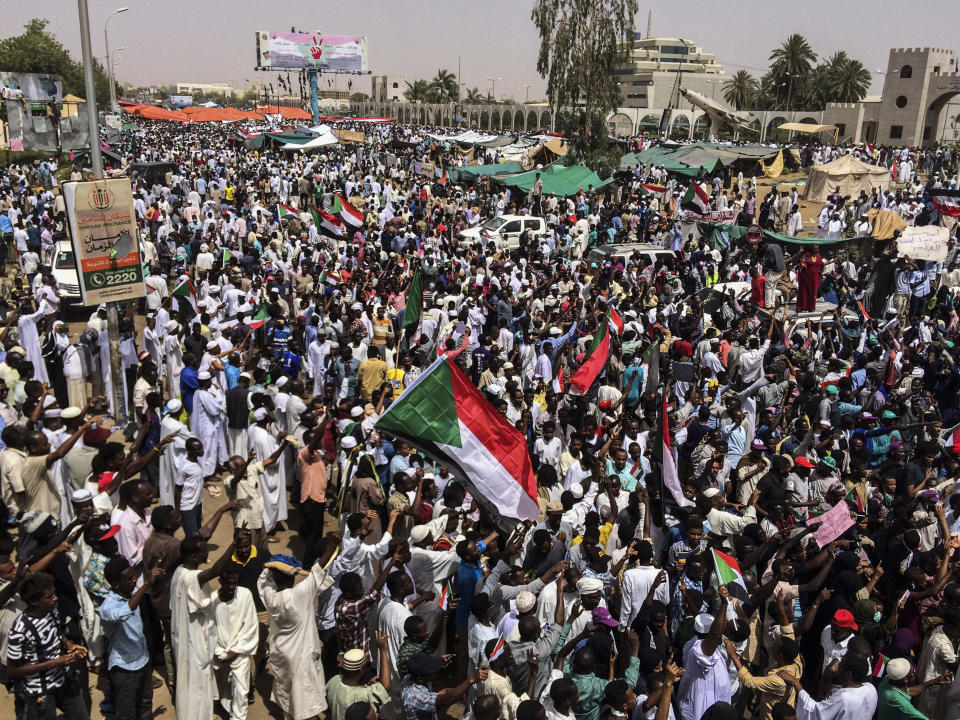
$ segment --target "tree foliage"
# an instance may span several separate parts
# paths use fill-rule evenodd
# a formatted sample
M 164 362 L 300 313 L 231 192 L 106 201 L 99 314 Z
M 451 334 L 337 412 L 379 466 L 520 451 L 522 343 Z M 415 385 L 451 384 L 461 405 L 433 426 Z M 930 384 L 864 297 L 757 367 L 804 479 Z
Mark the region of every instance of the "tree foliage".
M 0 40 L 0 68 L 9 72 L 40 73 L 54 74 L 62 77 L 64 94 L 73 94 L 80 97 L 86 97 L 83 69 L 82 63 L 74 60 L 57 38 L 46 30 L 48 20 L 35 18 L 27 22 L 23 34 Z M 109 80 L 103 67 L 95 58 L 94 67 L 96 98 L 99 109 L 106 109 L 109 103 Z M 119 95 L 121 91 L 118 85 L 117 90 Z
M 746 69 L 740 69 L 723 85 L 723 99 L 737 110 L 741 110 L 751 107 L 759 87 L 758 81 Z
M 619 150 L 608 142 L 606 118 L 619 104 L 621 99 L 618 78 L 614 71 L 628 61 L 633 39 L 633 23 L 637 8 L 637 0 L 536 0 L 531 16 L 540 36 L 537 70 L 547 81 L 547 98 L 554 111 L 568 110 L 559 115 L 563 124 L 557 127 L 569 137 L 573 156 L 602 175 L 607 175 L 615 169 L 619 160 Z

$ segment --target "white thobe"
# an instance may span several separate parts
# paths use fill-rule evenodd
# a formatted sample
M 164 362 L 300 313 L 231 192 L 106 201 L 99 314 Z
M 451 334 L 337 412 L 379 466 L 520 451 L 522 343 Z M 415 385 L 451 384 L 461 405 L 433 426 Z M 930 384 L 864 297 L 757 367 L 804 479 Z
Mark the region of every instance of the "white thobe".
M 695 636 L 685 644 L 683 651 L 683 661 L 684 673 L 678 689 L 678 709 L 680 717 L 699 720 L 707 709 L 716 703 L 721 701 L 729 703 L 731 699 L 731 690 L 730 679 L 726 664 L 726 655 L 724 650 L 719 647 L 709 656 L 703 653 L 701 647 L 703 640 Z
M 176 669 L 177 687 L 175 707 L 178 720 L 210 720 L 212 716 L 215 688 L 213 661 L 217 638 L 215 611 L 216 592 L 210 583 L 201 585 L 199 581 L 200 570 L 180 566 L 175 570 L 171 582 L 171 637 Z
M 286 477 L 281 471 L 281 463 L 277 462 L 266 468 L 260 476 L 260 486 L 263 497 L 264 519 L 264 529 L 269 533 L 279 522 L 287 519 L 286 490 Z M 249 449 L 255 451 L 258 459 L 262 460 L 271 456 L 279 447 L 274 435 L 258 425 L 254 425 L 248 428 L 248 437 Z
M 170 398 L 177 398 L 180 394 L 180 375 L 184 367 L 183 358 L 183 353 L 179 339 L 176 335 L 169 335 L 164 338 L 163 345 L 163 354 L 166 362 L 167 396 Z
M 380 603 L 379 612 L 379 629 L 388 635 L 388 654 L 391 676 L 391 687 L 400 687 L 399 683 L 393 686 L 394 681 L 400 682 L 397 673 L 397 663 L 399 649 L 406 635 L 404 628 L 405 621 L 413 615 L 408 608 L 406 602 L 398 602 L 385 597 Z M 382 676 L 385 670 L 381 668 L 379 672 Z
M 333 585 L 333 579 L 316 563 L 308 576 L 292 588 L 281 590 L 274 583 L 269 569 L 264 569 L 258 581 L 260 596 L 270 616 L 271 652 L 269 662 L 274 678 L 271 700 L 279 705 L 287 717 L 297 720 L 307 720 L 327 710 L 324 672 L 320 660 L 321 644 L 315 619 L 315 607 L 317 596 Z
M 198 389 L 194 395 L 194 405 L 191 420 L 191 430 L 203 445 L 204 452 L 199 462 L 206 477 L 215 474 L 217 463 L 224 464 L 227 460 L 227 452 L 225 402 L 223 395 L 214 387 L 206 390 Z
M 229 713 L 231 720 L 244 720 L 247 716 L 248 703 L 247 698 L 249 687 L 251 659 L 259 645 L 259 626 L 254 599 L 251 592 L 243 586 L 237 588 L 235 597 L 228 603 L 217 598 L 215 613 L 217 630 L 217 640 L 215 654 L 215 667 L 225 675 L 226 683 L 222 684 L 218 681 L 218 689 L 222 707 Z M 231 663 L 225 665 L 223 658 L 230 650 L 238 655 Z
M 160 505 L 175 505 L 175 479 L 177 474 L 182 467 L 187 458 L 185 446 L 186 440 L 193 436 L 186 425 L 168 413 L 161 421 L 161 437 L 165 437 L 178 431 L 181 433 L 170 443 L 164 449 L 160 457 L 159 466 L 159 479 Z
M 796 708 L 798 720 L 868 720 L 873 717 L 878 703 L 878 695 L 874 685 L 865 682 L 861 687 L 857 688 L 836 687 L 829 696 L 820 702 L 815 701 L 805 690 L 798 693 Z
M 26 359 L 33 363 L 34 369 L 33 378 L 43 383 L 50 382 L 42 354 L 37 326 L 37 322 L 49 311 L 50 307 L 45 301 L 41 301 L 38 309 L 35 313 L 20 316 L 17 321 L 20 343 L 26 352 Z
M 407 565 L 416 587 L 420 590 L 433 590 L 438 599 L 441 595 L 443 586 L 450 577 L 455 574 L 459 563 L 459 559 L 454 548 L 446 551 L 438 551 L 415 547 L 411 547 L 411 558 Z M 440 619 L 441 609 L 436 601 L 420 603 L 415 610 L 415 614 L 424 619 L 431 631 L 435 628 Z

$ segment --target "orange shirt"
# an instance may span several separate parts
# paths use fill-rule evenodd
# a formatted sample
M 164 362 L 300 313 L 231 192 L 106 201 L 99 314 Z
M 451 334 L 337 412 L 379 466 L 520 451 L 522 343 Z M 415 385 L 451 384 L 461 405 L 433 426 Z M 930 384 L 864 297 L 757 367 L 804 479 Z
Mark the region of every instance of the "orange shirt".
M 301 483 L 301 494 L 300 499 L 301 503 L 309 499 L 319 503 L 326 503 L 326 489 L 328 480 L 326 468 L 323 459 L 322 452 L 313 453 L 308 446 L 303 446 L 297 456 L 297 462 Z

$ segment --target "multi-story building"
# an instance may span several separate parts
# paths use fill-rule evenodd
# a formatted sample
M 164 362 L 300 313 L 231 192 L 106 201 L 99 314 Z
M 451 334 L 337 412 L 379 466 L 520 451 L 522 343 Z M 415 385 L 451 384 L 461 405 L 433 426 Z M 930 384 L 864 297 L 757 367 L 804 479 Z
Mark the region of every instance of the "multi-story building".
M 231 96 L 241 93 L 227 83 L 179 83 L 175 86 L 177 90 L 176 95 L 213 94 L 219 94 Z
M 680 100 L 676 93 L 678 75 L 682 73 L 681 80 L 683 87 L 693 90 L 707 97 L 718 98 L 722 96 L 723 84 L 730 77 L 723 72 L 723 66 L 716 61 L 715 55 L 705 52 L 691 41 L 679 38 L 649 37 L 635 32 L 628 63 L 615 72 L 620 79 L 622 107 L 645 108 L 661 108 L 678 104 Z
M 372 76 L 371 81 L 371 102 L 402 102 L 404 99 L 404 92 L 407 87 L 405 76 L 393 75 L 383 75 L 379 76 Z

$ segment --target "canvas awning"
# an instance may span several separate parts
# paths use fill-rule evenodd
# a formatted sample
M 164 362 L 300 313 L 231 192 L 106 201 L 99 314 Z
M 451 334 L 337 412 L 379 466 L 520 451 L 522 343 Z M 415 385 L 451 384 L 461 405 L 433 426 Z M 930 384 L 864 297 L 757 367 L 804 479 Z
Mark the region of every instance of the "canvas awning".
M 612 178 L 602 181 L 595 172 L 582 165 L 563 166 L 557 164 L 515 175 L 501 176 L 496 178 L 497 182 L 512 187 L 516 187 L 526 193 L 530 191 L 536 181 L 536 174 L 540 174 L 543 184 L 542 191 L 544 195 L 554 194 L 559 197 L 567 197 L 575 194 L 581 189 L 586 190 L 591 186 L 596 189 L 612 182 Z
M 778 126 L 777 130 L 782 130 L 807 133 L 833 132 L 839 129 L 834 125 L 806 123 L 788 122 Z

